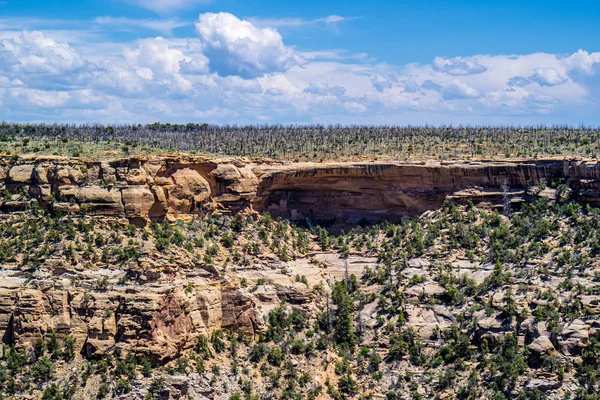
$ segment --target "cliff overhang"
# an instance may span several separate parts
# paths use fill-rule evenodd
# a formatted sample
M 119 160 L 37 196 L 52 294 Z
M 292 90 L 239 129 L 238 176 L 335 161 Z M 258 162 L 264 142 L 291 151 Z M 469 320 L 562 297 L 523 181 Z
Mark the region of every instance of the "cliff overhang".
M 577 201 L 600 205 L 600 166 L 596 160 L 572 159 L 558 159 L 452 162 L 376 162 L 288 163 L 265 160 L 179 156 L 149 157 L 135 157 L 103 161 L 53 157 L 5 158 L 0 160 L 0 185 L 5 193 L 0 208 L 3 212 L 19 211 L 28 208 L 30 200 L 36 200 L 44 207 L 56 212 L 93 215 L 120 216 L 141 222 L 204 212 L 235 212 L 248 209 L 296 220 L 306 219 L 347 221 L 393 219 L 415 215 L 437 208 L 448 198 L 498 204 L 502 202 L 502 194 L 525 190 L 529 185 L 545 181 L 568 185 Z

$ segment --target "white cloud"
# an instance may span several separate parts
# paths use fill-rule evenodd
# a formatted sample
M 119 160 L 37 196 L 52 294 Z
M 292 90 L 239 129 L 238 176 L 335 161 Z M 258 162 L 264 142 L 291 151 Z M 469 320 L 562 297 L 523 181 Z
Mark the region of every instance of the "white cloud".
M 0 64 L 0 68 L 4 67 L 6 69 L 23 74 L 56 75 L 61 75 L 81 68 L 85 65 L 85 61 L 66 43 L 60 43 L 40 32 L 23 32 L 15 38 L 0 38 L 0 58 L 3 62 Z
M 444 85 L 441 92 L 444 99 L 448 100 L 461 99 L 478 98 L 480 95 L 479 91 L 465 83 L 457 80 L 455 80 L 445 85 Z
M 248 21 L 241 20 L 231 14 L 225 13 L 206 13 L 200 15 L 196 28 L 204 46 L 204 51 L 209 60 L 209 64 L 212 70 L 222 75 L 238 75 L 248 77 L 254 77 L 268 73 L 284 71 L 303 62 L 303 58 L 291 48 L 284 45 L 282 37 L 274 28 L 258 28 Z
M 299 51 L 287 45 L 277 30 L 245 21 L 227 13 L 215 14 L 200 14 L 196 25 L 197 35 L 187 38 L 160 37 L 136 40 L 128 43 L 115 43 L 89 34 L 97 27 L 90 23 L 90 30 L 76 35 L 71 30 L 35 32 L 0 31 L 0 119 L 117 122 L 149 122 L 164 120 L 175 122 L 204 121 L 219 123 L 291 122 L 352 123 L 529 123 L 595 122 L 600 101 L 600 53 L 590 53 L 582 50 L 569 55 L 538 53 L 523 55 L 474 55 L 470 57 L 436 58 L 429 64 L 409 64 L 402 66 L 379 63 L 362 54 L 354 54 L 344 50 Z M 162 21 L 165 25 L 146 28 L 169 31 L 179 20 L 156 20 L 147 24 Z M 137 24 L 128 20 L 114 19 L 94 22 L 107 27 L 120 22 Z
M 172 36 L 173 32 L 175 29 L 191 25 L 190 22 L 183 21 L 177 18 L 161 19 L 139 19 L 120 17 L 110 17 L 98 17 L 93 20 L 93 22 L 100 25 L 107 26 L 114 30 L 130 31 L 134 28 L 142 28 L 157 31 L 169 36 Z
M 117 95 L 123 98 L 129 98 L 142 97 L 146 90 L 148 84 L 140 72 L 121 64 L 108 60 L 104 60 L 97 65 L 97 68 L 90 72 L 86 76 L 90 83 L 90 87 L 108 95 Z
M 324 17 L 311 19 L 295 18 L 260 18 L 252 17 L 247 20 L 257 27 L 280 28 L 294 28 L 320 25 L 332 28 L 339 24 L 339 23 L 352 21 L 356 19 L 355 17 L 345 17 L 337 15 L 331 15 Z
M 595 74 L 600 72 L 600 52 L 593 53 L 589 53 L 580 49 L 580 50 L 564 59 L 565 64 L 567 65 L 570 70 L 575 70 L 582 71 L 589 75 Z
M 435 57 L 433 63 L 433 68 L 440 72 L 455 76 L 462 76 L 486 72 L 487 68 L 478 63 L 476 59 L 471 59 L 459 57 L 448 59 L 440 57 Z
M 375 74 L 370 77 L 371 83 L 378 92 L 382 92 L 387 89 L 391 89 L 397 82 L 396 78 L 392 76 L 384 76 L 379 74 Z
M 339 86 L 329 86 L 328 84 L 324 84 L 320 82 L 311 82 L 309 86 L 303 90 L 304 92 L 321 96 L 328 96 L 343 97 L 346 93 L 346 88 Z
M 437 83 L 432 80 L 428 79 L 423 82 L 421 86 L 423 89 L 435 91 L 441 93 L 443 89 L 443 86 Z
M 180 63 L 187 58 L 181 50 L 170 48 L 168 42 L 160 36 L 154 39 L 146 39 L 140 41 L 136 49 L 124 49 L 124 55 L 129 64 L 136 67 L 145 68 L 151 70 L 153 74 L 164 75 L 172 75 L 180 72 Z
M 175 11 L 209 3 L 210 3 L 210 0 L 124 0 L 129 3 L 155 12 L 161 14 L 171 13 Z
M 560 74 L 556 69 L 552 68 L 536 68 L 530 76 L 526 77 L 516 76 L 510 79 L 507 83 L 511 86 L 524 86 L 533 83 L 537 83 L 541 86 L 555 86 L 564 84 L 569 80 Z
M 0 88 L 12 88 L 22 86 L 23 84 L 20 80 L 16 79 L 10 79 L 6 77 L 2 76 L 0 76 Z
M 480 97 L 480 93 L 478 90 L 459 80 L 453 78 L 453 80 L 444 84 L 440 84 L 430 80 L 425 80 L 421 86 L 424 89 L 439 92 L 444 100 L 473 99 Z
M 47 91 L 23 88 L 16 88 L 9 93 L 10 100 L 15 104 L 21 106 L 44 108 L 51 108 L 62 107 L 71 97 L 69 93 L 60 91 Z

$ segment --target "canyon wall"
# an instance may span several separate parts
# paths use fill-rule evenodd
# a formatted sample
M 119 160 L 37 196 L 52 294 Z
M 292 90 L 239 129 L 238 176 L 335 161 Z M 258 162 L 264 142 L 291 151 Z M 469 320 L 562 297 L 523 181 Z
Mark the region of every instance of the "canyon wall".
M 135 157 L 105 161 L 57 158 L 5 158 L 0 160 L 1 212 L 7 217 L 38 204 L 55 213 L 84 215 L 110 219 L 126 218 L 138 224 L 203 212 L 233 212 L 249 209 L 297 220 L 358 222 L 364 218 L 374 220 L 415 215 L 438 207 L 449 197 L 477 202 L 501 203 L 506 193 L 519 193 L 531 182 L 559 182 L 568 185 L 579 200 L 597 205 L 600 199 L 600 166 L 595 162 L 576 160 L 537 160 L 533 161 L 420 163 L 383 162 L 345 163 L 286 163 L 238 159 L 175 156 L 171 157 Z M 220 328 L 242 331 L 254 336 L 264 330 L 264 315 L 281 301 L 305 308 L 315 307 L 308 288 L 282 272 L 292 267 L 264 254 L 259 264 L 236 270 L 235 274 L 248 274 L 248 280 L 281 279 L 254 293 L 239 286 L 236 279 L 215 272 L 187 254 L 164 255 L 147 248 L 140 258 L 126 267 L 99 263 L 87 266 L 81 261 L 67 262 L 65 258 L 47 260 L 33 273 L 21 258 L 3 262 L 0 271 L 0 335 L 4 343 L 31 344 L 53 331 L 76 338 L 78 351 L 89 357 L 99 357 L 106 354 L 134 352 L 159 362 L 175 358 L 193 345 L 198 334 L 209 335 Z M 305 259 L 297 261 L 300 274 L 314 269 L 315 284 L 327 282 L 333 276 Z M 119 279 L 133 275 L 142 283 L 118 284 Z M 343 277 L 344 263 L 339 261 L 336 269 Z
M 81 282 L 75 284 L 66 279 L 27 279 L 12 272 L 10 278 L 0 275 L 0 335 L 3 343 L 31 346 L 54 330 L 62 338 L 68 335 L 74 336 L 76 350 L 87 357 L 93 358 L 115 353 L 123 355 L 132 352 L 144 356 L 157 363 L 179 356 L 182 350 L 193 347 L 199 334 L 208 336 L 217 329 L 229 329 L 254 335 L 254 324 L 261 324 L 254 312 L 255 305 L 250 298 L 224 281 L 198 277 L 186 277 L 185 281 L 180 279 L 127 287 L 111 285 L 105 290 L 94 285 L 103 277 L 102 271 L 89 271 L 87 278 L 78 270 L 66 268 L 66 276 L 77 276 Z M 194 284 L 193 289 L 184 290 L 184 284 Z
M 577 199 L 595 204 L 600 201 L 600 167 L 597 162 L 572 159 L 558 159 L 523 161 L 436 162 L 418 163 L 388 162 L 330 163 L 285 163 L 239 159 L 214 159 L 203 157 L 174 156 L 170 157 L 134 157 L 105 161 L 90 161 L 60 158 L 6 158 L 0 161 L 0 185 L 6 189 L 0 210 L 4 212 L 18 211 L 27 208 L 32 198 L 53 211 L 91 215 L 123 216 L 135 222 L 176 218 L 180 215 L 216 211 L 233 212 L 248 208 L 292 219 L 334 220 L 355 222 L 362 219 L 374 220 L 414 215 L 439 207 L 446 198 L 470 198 L 474 201 L 501 202 L 503 193 L 523 190 L 531 182 L 560 182 L 568 185 Z

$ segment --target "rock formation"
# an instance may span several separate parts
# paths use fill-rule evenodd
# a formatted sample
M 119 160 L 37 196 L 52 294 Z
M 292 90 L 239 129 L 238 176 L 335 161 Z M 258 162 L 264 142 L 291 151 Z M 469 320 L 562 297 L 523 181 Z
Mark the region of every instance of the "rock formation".
M 475 202 L 487 201 L 501 203 L 507 192 L 511 195 L 523 190 L 528 184 L 543 181 L 567 184 L 579 200 L 598 204 L 600 197 L 600 166 L 597 162 L 569 159 L 559 160 L 451 162 L 404 163 L 400 162 L 330 163 L 282 163 L 268 160 L 216 159 L 201 157 L 172 156 L 168 157 L 133 157 L 108 161 L 88 161 L 80 159 L 50 158 L 6 158 L 0 161 L 0 182 L 12 196 L 6 196 L 0 208 L 6 212 L 17 211 L 27 207 L 26 199 L 17 194 L 29 195 L 55 211 L 93 215 L 122 216 L 140 222 L 217 209 L 233 211 L 249 208 L 294 220 L 309 218 L 319 221 L 347 221 L 393 219 L 438 208 L 446 198 L 471 199 Z
M 286 312 L 297 312 L 308 321 L 284 347 L 293 367 L 310 368 L 316 385 L 327 387 L 340 362 L 324 343 L 313 360 L 314 346 L 299 363 L 302 351 L 290 348 L 314 342 L 314 329 L 326 315 L 329 327 L 331 290 L 336 280 L 361 281 L 360 312 L 352 320 L 363 337 L 360 361 L 374 375 L 383 355 L 389 358 L 399 331 L 411 335 L 393 350 L 399 352 L 373 390 L 397 387 L 400 393 L 413 383 L 397 379 L 400 371 L 416 371 L 415 386 L 423 389 L 424 368 L 403 346 L 426 347 L 434 369 L 453 362 L 448 342 L 470 355 L 475 348 L 486 348 L 484 356 L 491 360 L 512 334 L 525 351 L 532 376 L 518 378 L 520 386 L 552 392 L 557 399 L 575 387 L 562 381 L 563 361 L 576 366 L 599 336 L 600 273 L 597 258 L 600 246 L 588 232 L 599 215 L 586 210 L 576 219 L 585 230 L 569 223 L 567 206 L 557 217 L 519 219 L 529 208 L 523 205 L 520 213 L 500 215 L 485 208 L 448 204 L 436 211 L 446 199 L 503 206 L 520 198 L 533 183 L 538 197 L 559 199 L 540 203 L 560 207 L 568 200 L 558 198 L 567 190 L 579 202 L 600 205 L 600 166 L 596 162 L 570 159 L 559 160 L 451 162 L 289 163 L 266 160 L 165 156 L 98 161 L 58 158 L 5 158 L 0 160 L 0 234 L 0 336 L 4 344 L 30 349 L 55 333 L 62 340 L 73 338 L 78 361 L 135 355 L 138 359 L 172 367 L 180 360 L 194 360 L 197 370 L 188 381 L 169 374 L 162 398 L 230 398 L 227 390 L 244 386 L 238 379 L 216 384 L 218 372 L 210 371 L 215 382 L 207 380 L 194 356 L 197 342 L 221 330 L 236 333 L 228 340 L 243 343 L 242 359 L 252 356 L 257 338 L 264 339 L 273 322 L 269 318 L 283 303 Z M 387 224 L 324 243 L 324 231 L 306 233 L 284 222 L 268 218 L 266 214 L 313 223 L 356 223 L 363 220 L 396 219 L 420 214 L 421 229 Z M 542 228 L 530 243 L 498 242 L 492 249 L 491 238 L 509 236 L 508 224 L 519 224 L 520 234 Z M 134 389 L 129 399 L 144 399 L 152 382 L 138 371 Z M 231 364 L 225 351 L 209 361 L 215 370 Z M 502 259 L 492 260 L 492 252 L 513 245 Z M 459 325 L 468 346 L 451 333 Z M 89 394 L 96 395 L 102 376 L 97 376 Z M 245 363 L 253 380 L 260 367 Z M 475 358 L 468 355 L 466 367 L 472 368 Z M 215 218 L 195 218 L 197 214 L 215 214 Z M 576 297 L 569 294 L 575 285 L 579 286 Z M 557 312 L 569 304 L 569 314 Z M 437 371 L 428 377 L 440 382 Z M 260 389 L 273 390 L 260 380 Z M 368 376 L 362 386 L 376 382 Z M 585 244 L 577 248 L 570 238 Z M 452 214 L 466 220 L 451 221 Z M 579 254 L 591 255 L 586 262 Z M 165 224 L 146 224 L 166 220 Z

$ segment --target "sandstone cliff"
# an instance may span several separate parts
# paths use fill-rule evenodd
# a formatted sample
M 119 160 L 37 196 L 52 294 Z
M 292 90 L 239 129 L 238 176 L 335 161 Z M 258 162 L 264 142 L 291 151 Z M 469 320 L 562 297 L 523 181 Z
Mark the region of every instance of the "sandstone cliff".
M 251 208 L 259 212 L 265 211 L 294 220 L 305 218 L 345 221 L 350 220 L 392 218 L 415 214 L 438 208 L 447 197 L 470 198 L 474 201 L 500 201 L 504 191 L 515 192 L 542 180 L 567 184 L 579 200 L 596 204 L 600 197 L 600 166 L 597 162 L 571 159 L 493 162 L 406 163 L 398 162 L 342 163 L 285 163 L 239 159 L 213 159 L 202 157 L 173 156 L 150 158 L 135 157 L 99 162 L 59 158 L 31 158 L 3 159 L 0 163 L 0 183 L 8 192 L 1 206 L 3 212 L 17 211 L 27 208 L 27 195 L 39 200 L 42 205 L 58 212 L 91 215 L 122 216 L 138 222 L 214 210 L 235 211 Z
M 56 356 L 57 381 L 77 382 L 67 374 L 91 360 L 132 356 L 171 368 L 182 360 L 195 366 L 182 364 L 186 378 L 167 373 L 167 394 L 155 398 L 229 398 L 233 390 L 245 390 L 236 365 L 246 368 L 258 394 L 276 390 L 266 382 L 280 371 L 277 354 L 285 354 L 287 377 L 310 370 L 314 381 L 302 393 L 342 381 L 337 364 L 348 362 L 331 343 L 331 325 L 321 320 L 337 310 L 331 303 L 333 282 L 355 274 L 362 285 L 353 300 L 359 312 L 351 318 L 361 339 L 360 356 L 351 359 L 361 390 L 374 393 L 419 391 L 432 398 L 445 363 L 442 345 L 453 342 L 452 329 L 458 326 L 469 344 L 464 357 L 467 368 L 458 370 L 458 383 L 470 380 L 466 371 L 480 368 L 471 353 L 485 342 L 493 356 L 508 335 L 517 335 L 519 348 L 527 348 L 528 375 L 520 376 L 519 385 L 551 391 L 556 400 L 577 389 L 575 372 L 584 351 L 599 338 L 600 270 L 599 213 L 582 208 L 541 185 L 528 192 L 544 196 L 510 217 L 482 208 L 449 204 L 437 210 L 447 198 L 499 204 L 519 195 L 532 183 L 553 182 L 570 189 L 575 200 L 599 205 L 600 167 L 595 161 L 553 160 L 453 163 L 302 163 L 176 156 L 155 158 L 131 158 L 101 162 L 58 158 L 2 159 L 0 173 L 2 196 L 0 219 L 0 333 L 3 343 L 35 354 L 36 343 L 56 335 L 62 341 L 73 337 L 76 368 Z M 329 239 L 326 234 L 299 230 L 286 222 L 273 220 L 266 213 L 297 220 L 308 219 L 317 222 L 390 219 L 421 214 L 418 223 L 380 226 Z M 114 398 L 143 399 L 151 392 L 150 377 L 143 377 L 139 369 L 127 379 L 136 387 L 129 395 L 119 393 L 113 381 Z M 95 397 L 105 376 L 98 372 L 89 384 L 80 387 L 75 398 Z M 199 358 L 198 339 L 213 336 L 211 357 Z M 267 332 L 282 321 L 287 321 L 286 341 Z M 220 331 L 229 331 L 227 350 L 217 351 Z M 271 359 L 253 346 L 258 342 L 276 351 Z M 281 304 L 287 316 L 271 317 Z M 412 382 L 397 379 L 399 375 L 416 375 Z M 46 386 L 39 386 L 31 398 L 39 398 Z M 212 363 L 210 373 L 200 367 L 204 361 Z M 388 365 L 374 369 L 384 355 Z M 430 358 L 424 369 L 421 351 Z M 26 389 L 28 373 L 19 377 Z M 491 374 L 475 385 L 484 386 Z

